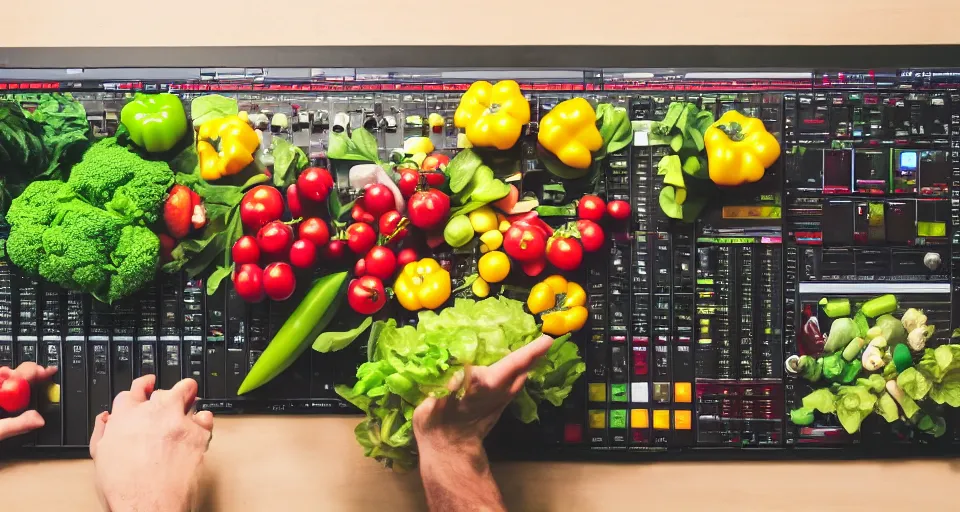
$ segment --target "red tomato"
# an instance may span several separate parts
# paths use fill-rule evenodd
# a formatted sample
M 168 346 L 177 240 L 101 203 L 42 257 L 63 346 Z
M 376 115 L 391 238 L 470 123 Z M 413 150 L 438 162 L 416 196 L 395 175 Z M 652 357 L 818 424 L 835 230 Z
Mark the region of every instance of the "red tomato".
M 328 170 L 316 167 L 312 167 L 303 170 L 297 180 L 298 190 L 301 196 L 309 200 L 320 202 L 325 201 L 333 188 L 334 184 L 332 176 Z
M 396 210 L 391 210 L 380 216 L 379 223 L 379 234 L 385 238 L 390 237 L 387 243 L 398 242 L 407 236 L 409 229 L 406 227 L 410 222 Z M 403 225 L 401 228 L 401 222 Z
M 630 214 L 630 205 L 626 201 L 620 200 L 615 200 L 607 203 L 607 213 L 613 218 L 617 220 L 625 220 L 629 218 Z
M 605 211 L 605 204 L 603 200 L 597 196 L 593 195 L 585 195 L 579 201 L 577 210 L 579 218 L 598 222 L 603 218 Z
M 158 236 L 160 244 L 160 261 L 161 265 L 166 263 L 172 261 L 172 250 L 176 247 L 177 243 L 172 237 L 164 233 L 159 233 Z
M 416 191 L 419 181 L 419 173 L 413 169 L 404 169 L 400 171 L 400 175 L 398 183 L 398 187 L 402 195 L 405 199 L 409 199 Z
M 419 191 L 413 194 L 408 203 L 408 211 L 410 222 L 415 226 L 421 229 L 428 230 L 438 228 L 448 218 L 450 209 L 450 200 L 448 196 L 442 192 L 436 189 L 428 189 Z
M 238 239 L 232 247 L 232 259 L 237 265 L 250 264 L 255 264 L 259 262 L 260 256 L 260 249 L 256 240 L 253 236 L 245 235 Z
M 273 255 L 283 254 L 288 251 L 294 239 L 293 229 L 289 226 L 280 221 L 274 221 L 269 223 L 260 229 L 257 234 L 257 242 L 261 250 L 266 253 Z
M 535 277 L 542 273 L 546 266 L 546 260 L 543 256 L 539 258 L 528 262 L 521 263 L 521 267 L 522 271 L 527 275 L 531 277 Z
M 168 233 L 175 239 L 181 239 L 187 236 L 190 232 L 192 227 L 191 220 L 194 208 L 194 204 L 190 189 L 181 185 L 174 185 L 171 189 L 167 198 L 164 204 L 163 213 L 163 217 Z
M 450 157 L 446 155 L 438 153 L 433 153 L 425 158 L 421 166 L 421 170 L 428 171 L 442 170 L 450 163 Z
M 383 214 L 391 210 L 395 209 L 396 205 L 392 190 L 385 185 L 377 183 L 365 187 L 362 198 L 363 208 L 375 217 L 379 217 Z
M 373 228 L 370 225 L 362 223 L 354 223 L 347 228 L 347 245 L 354 254 L 359 255 L 365 255 L 376 243 L 376 235 Z
M 357 260 L 354 269 L 354 274 L 359 277 L 366 274 L 366 263 L 365 258 L 361 258 Z
M 18 413 L 24 410 L 29 406 L 31 390 L 29 382 L 18 375 L 11 373 L 0 381 L 0 408 L 9 413 Z
M 529 262 L 534 261 L 543 257 L 546 244 L 546 237 L 541 230 L 526 223 L 513 223 L 504 236 L 503 249 L 509 256 L 521 262 Z
M 335 240 L 331 240 L 324 246 L 322 246 L 321 253 L 322 259 L 330 261 L 337 261 L 343 258 L 346 254 L 347 246 L 346 241 L 337 239 Z
M 369 251 L 365 257 L 365 264 L 366 274 L 374 276 L 384 280 L 391 278 L 396 270 L 397 262 L 394 252 L 388 248 L 381 246 L 375 246 Z
M 283 198 L 279 190 L 271 186 L 261 185 L 255 187 L 246 193 L 241 201 L 240 211 L 242 224 L 250 230 L 258 230 L 269 222 L 279 219 L 282 215 L 284 209 Z
M 580 240 L 585 251 L 592 252 L 599 250 L 604 246 L 604 233 L 602 229 L 597 223 L 590 220 L 582 219 L 577 221 L 577 226 L 581 236 Z
M 409 263 L 413 262 L 418 261 L 419 258 L 417 253 L 414 249 L 410 248 L 405 248 L 398 253 L 396 258 L 396 262 L 399 269 L 403 268 Z
M 305 239 L 301 239 L 294 242 L 290 249 L 289 260 L 292 265 L 299 268 L 310 268 L 315 264 L 317 253 L 316 245 L 310 241 Z
M 373 223 L 376 219 L 373 214 L 366 211 L 364 207 L 362 198 L 358 198 L 351 211 L 351 216 L 354 221 L 369 224 Z
M 372 276 L 365 276 L 352 280 L 348 287 L 348 303 L 354 311 L 363 315 L 370 315 L 379 311 L 386 304 L 386 295 L 382 281 L 376 277 Z
M 576 238 L 561 237 L 552 237 L 547 241 L 546 256 L 548 261 L 560 270 L 571 271 L 577 269 L 583 261 L 583 248 L 580 243 Z
M 275 301 L 282 301 L 287 299 L 294 293 L 296 286 L 296 281 L 292 267 L 288 264 L 283 262 L 275 262 L 270 264 L 264 269 L 263 276 L 263 287 L 264 291 L 269 298 Z
M 286 192 L 287 207 L 290 211 L 293 218 L 299 218 L 303 216 L 303 209 L 300 196 L 298 192 L 298 188 L 296 182 L 287 187 Z
M 311 241 L 318 248 L 326 245 L 330 238 L 330 233 L 328 225 L 324 220 L 314 217 L 306 219 L 300 223 L 298 230 L 299 238 Z
M 255 264 L 244 264 L 233 274 L 233 284 L 238 296 L 248 302 L 258 302 L 262 300 L 264 296 L 263 279 L 263 272 L 259 266 Z

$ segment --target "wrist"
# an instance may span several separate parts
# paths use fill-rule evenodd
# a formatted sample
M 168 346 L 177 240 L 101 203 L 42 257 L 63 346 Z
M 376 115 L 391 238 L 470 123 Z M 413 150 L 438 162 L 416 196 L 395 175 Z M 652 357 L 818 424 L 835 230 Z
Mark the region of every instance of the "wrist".
M 104 499 L 110 512 L 140 512 L 144 511 L 169 512 L 189 512 L 191 508 L 190 501 L 187 496 L 170 489 L 156 494 L 147 492 L 140 489 L 129 494 L 117 493 L 119 494 L 104 493 Z

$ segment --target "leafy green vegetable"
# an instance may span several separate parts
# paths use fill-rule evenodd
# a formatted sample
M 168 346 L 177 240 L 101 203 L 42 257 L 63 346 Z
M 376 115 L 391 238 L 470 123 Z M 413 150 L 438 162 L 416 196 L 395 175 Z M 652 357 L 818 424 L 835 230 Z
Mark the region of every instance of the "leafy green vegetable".
M 803 407 L 819 411 L 820 412 L 826 414 L 832 413 L 836 411 L 836 398 L 832 392 L 827 388 L 823 388 L 813 391 L 802 399 Z
M 860 330 L 855 321 L 850 318 L 845 317 L 835 319 L 830 327 L 830 331 L 824 346 L 825 353 L 832 353 L 843 350 L 847 345 L 851 341 L 859 335 Z
M 790 419 L 793 424 L 801 426 L 806 426 L 812 424 L 814 421 L 814 410 L 806 407 L 801 407 L 801 408 L 790 411 Z
M 603 103 L 598 105 L 596 110 L 598 123 L 600 123 L 599 130 L 604 143 L 603 149 L 606 154 L 614 153 L 621 150 L 629 145 L 633 139 L 633 128 L 626 109 L 622 107 L 617 107 L 608 103 Z
M 900 320 L 889 314 L 885 314 L 880 316 L 876 319 L 875 326 L 880 327 L 883 337 L 887 340 L 888 344 L 892 347 L 905 342 L 907 334 Z
M 841 386 L 837 393 L 836 411 L 841 424 L 848 433 L 852 434 L 858 431 L 863 420 L 872 413 L 877 402 L 878 398 L 862 387 L 858 386 Z
M 876 412 L 881 416 L 889 423 L 899 420 L 899 410 L 895 401 L 888 392 L 883 392 L 878 399 L 876 406 Z
M 857 379 L 857 385 L 865 388 L 875 394 L 881 393 L 884 389 L 886 380 L 883 377 L 877 374 L 872 374 L 867 378 L 861 378 Z
M 365 161 L 376 163 L 381 163 L 379 156 L 378 145 L 376 139 L 370 132 L 363 128 L 355 128 L 349 137 L 345 132 L 335 133 L 330 133 L 329 139 L 329 147 L 327 153 L 328 158 L 342 160 Z
M 309 164 L 309 159 L 302 149 L 281 137 L 273 137 L 271 152 L 274 158 L 273 173 L 272 179 L 274 187 L 286 187 L 296 182 L 298 172 L 305 168 Z
M 337 332 L 326 331 L 318 335 L 312 346 L 315 351 L 323 353 L 338 351 L 343 349 L 348 346 L 372 325 L 372 317 L 366 317 L 358 326 L 347 331 Z
M 713 122 L 713 114 L 709 111 L 699 109 L 694 103 L 684 102 L 672 102 L 663 120 L 651 126 L 649 135 L 668 140 L 672 153 L 663 157 L 658 164 L 658 175 L 664 176 L 664 184 L 659 197 L 659 203 L 662 211 L 669 217 L 688 223 L 695 221 L 706 204 L 713 188 L 707 183 L 695 184 L 695 182 L 708 182 L 707 161 L 702 155 L 704 148 L 703 133 Z
M 194 128 L 198 128 L 206 122 L 211 120 L 238 114 L 239 110 L 237 99 L 215 94 L 210 94 L 197 97 L 191 101 L 190 110 Z
M 841 353 L 837 352 L 823 358 L 823 367 L 822 374 L 825 379 L 832 381 L 836 381 L 840 379 L 843 374 L 846 364 L 842 357 Z
M 458 193 L 462 191 L 470 182 L 477 170 L 483 163 L 480 157 L 473 151 L 469 149 L 463 149 L 449 162 L 444 171 L 448 178 L 451 192 Z
M 906 394 L 915 400 L 921 400 L 927 396 L 932 386 L 931 381 L 925 373 L 920 371 L 915 367 L 910 367 L 901 372 L 897 378 L 897 383 L 903 390 Z

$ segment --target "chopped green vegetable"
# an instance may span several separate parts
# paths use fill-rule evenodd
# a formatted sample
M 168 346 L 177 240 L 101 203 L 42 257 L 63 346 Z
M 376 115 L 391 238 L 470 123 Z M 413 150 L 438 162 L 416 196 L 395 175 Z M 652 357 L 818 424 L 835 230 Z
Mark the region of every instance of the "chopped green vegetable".
M 832 299 L 822 298 L 819 303 L 822 307 L 824 312 L 828 317 L 833 318 L 846 317 L 851 315 L 851 305 L 849 299 L 844 298 L 840 299 Z
M 840 353 L 834 353 L 823 358 L 823 377 L 831 381 L 838 381 L 842 376 L 846 365 Z
M 881 416 L 889 423 L 899 420 L 899 409 L 896 403 L 889 393 L 884 391 L 880 396 L 877 402 L 875 410 Z
M 896 296 L 891 294 L 886 294 L 867 301 L 861 306 L 860 311 L 870 318 L 876 318 L 883 315 L 892 313 L 897 310 L 898 304 Z
M 890 346 L 895 346 L 905 342 L 907 333 L 902 324 L 901 321 L 889 314 L 885 314 L 877 317 L 875 325 L 881 329 L 881 334 L 887 341 Z
M 835 319 L 832 324 L 824 347 L 824 351 L 831 354 L 835 352 L 843 350 L 855 337 L 859 336 L 859 329 L 853 319 L 847 317 Z
M 865 338 L 857 337 L 848 343 L 842 352 L 842 357 L 849 362 L 856 359 L 866 344 Z
M 829 414 L 835 412 L 836 408 L 835 404 L 836 398 L 834 394 L 827 388 L 822 388 L 812 392 L 803 398 L 802 402 L 804 408 L 813 409 L 825 414 Z
M 867 389 L 859 386 L 841 386 L 837 393 L 837 415 L 843 427 L 849 434 L 853 434 L 858 431 L 863 420 L 872 413 L 878 399 L 875 395 L 871 394 Z
M 814 421 L 814 410 L 806 407 L 801 407 L 801 408 L 790 411 L 790 419 L 793 424 L 800 426 L 806 426 L 812 424 Z
M 850 384 L 857 378 L 862 368 L 862 363 L 858 360 L 853 360 L 852 362 L 848 362 L 845 366 L 839 380 L 844 384 Z

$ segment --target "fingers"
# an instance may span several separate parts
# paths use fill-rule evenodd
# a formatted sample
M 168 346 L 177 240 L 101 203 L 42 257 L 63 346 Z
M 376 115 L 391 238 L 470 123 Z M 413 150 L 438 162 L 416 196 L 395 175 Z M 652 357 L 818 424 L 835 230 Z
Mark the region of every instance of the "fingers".
M 512 384 L 519 375 L 527 373 L 539 357 L 546 355 L 555 340 L 547 335 L 543 335 L 539 338 L 511 353 L 496 363 L 490 366 L 486 376 L 490 387 L 495 388 L 505 387 Z
M 169 392 L 165 392 L 157 398 L 164 404 L 176 404 L 181 412 L 185 414 L 192 408 L 197 398 L 198 386 L 196 381 L 188 378 L 180 381 L 171 388 Z
M 209 411 L 201 411 L 192 416 L 195 423 L 209 432 L 212 432 L 214 420 L 213 413 Z
M 94 429 L 90 440 L 89 447 L 91 458 L 96 457 L 96 449 L 99 442 L 103 436 L 105 429 L 107 420 L 109 416 L 108 412 L 103 412 L 95 418 Z
M 147 401 L 149 397 L 153 394 L 156 380 L 155 375 L 146 375 L 133 380 L 130 391 L 121 392 L 115 399 L 113 405 L 113 413 L 116 414 L 124 412 L 134 407 Z
M 4 366 L 0 368 L 0 379 L 5 379 L 9 377 L 13 372 L 13 370 L 8 367 Z
M 18 366 L 14 373 L 32 384 L 47 379 L 57 372 L 57 367 L 49 367 L 45 368 L 33 362 L 24 362 Z
M 41 415 L 36 410 L 29 410 L 16 417 L 4 419 L 0 420 L 0 440 L 2 440 L 29 432 L 36 429 L 43 427 L 45 423 Z
M 511 395 L 516 395 L 523 387 L 527 378 L 527 373 L 523 373 L 516 377 L 511 386 L 509 391 Z

